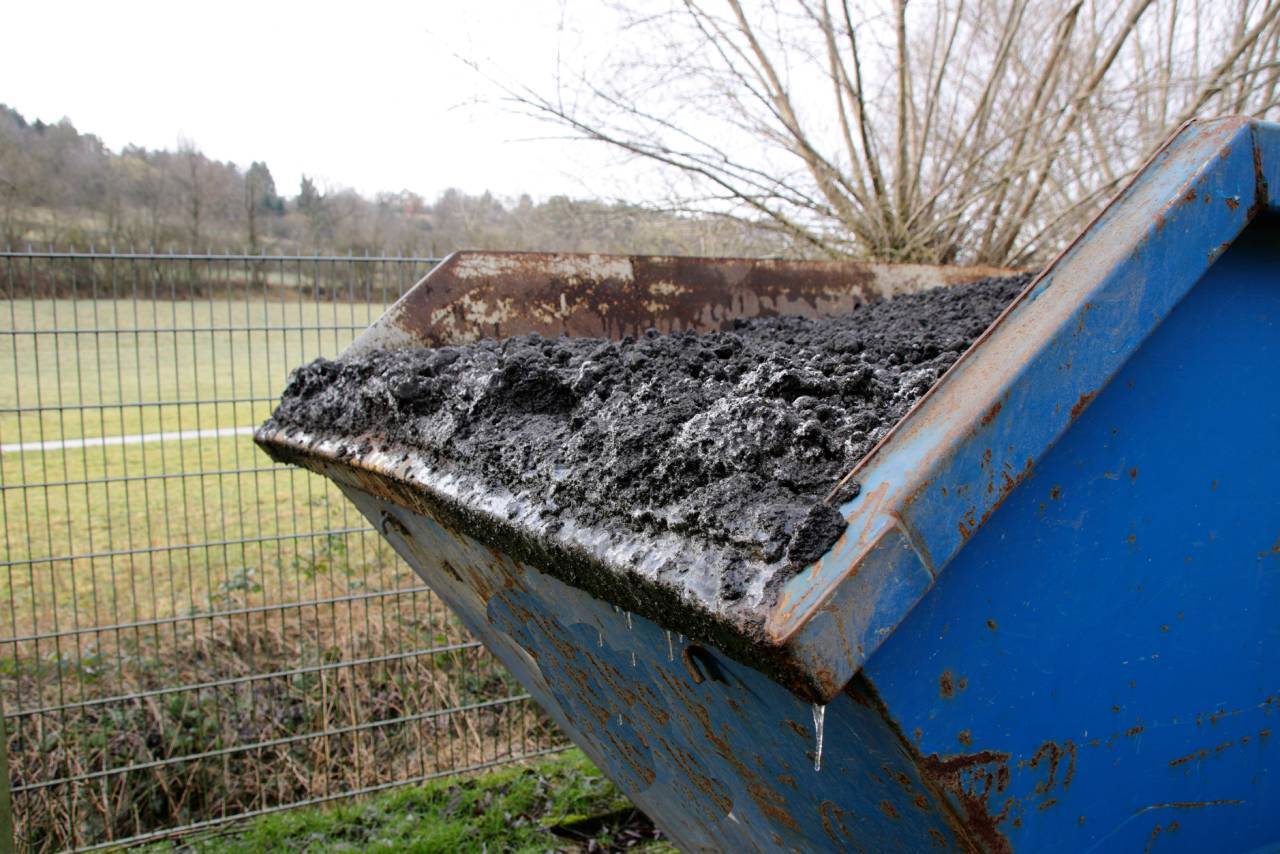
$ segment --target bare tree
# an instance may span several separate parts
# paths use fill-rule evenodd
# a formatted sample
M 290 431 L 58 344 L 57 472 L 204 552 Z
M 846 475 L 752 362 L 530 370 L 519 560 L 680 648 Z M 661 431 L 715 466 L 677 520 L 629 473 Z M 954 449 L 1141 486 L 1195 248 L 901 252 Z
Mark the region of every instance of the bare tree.
M 869 4 L 838 0 L 673 0 L 661 11 L 627 12 L 623 34 L 595 67 L 561 68 L 560 83 L 550 91 L 497 80 L 519 107 L 562 126 L 581 139 L 601 141 L 679 177 L 675 201 L 688 209 L 765 221 L 810 253 L 910 261 L 1024 265 L 1042 260 L 1080 227 L 1173 129 L 1192 117 L 1228 113 L 1275 116 L 1280 108 L 1280 0 L 1128 0 L 1124 9 L 1114 0 L 886 0 Z
M 184 137 L 179 140 L 177 155 L 177 181 L 182 188 L 187 222 L 187 233 L 188 245 L 194 250 L 201 245 L 202 229 L 202 221 L 205 211 L 207 190 L 206 169 L 206 159 L 194 142 Z
M 261 231 L 260 216 L 272 208 L 278 198 L 273 177 L 265 163 L 254 161 L 245 173 L 243 183 L 243 203 L 245 215 L 247 250 L 254 254 L 260 250 Z

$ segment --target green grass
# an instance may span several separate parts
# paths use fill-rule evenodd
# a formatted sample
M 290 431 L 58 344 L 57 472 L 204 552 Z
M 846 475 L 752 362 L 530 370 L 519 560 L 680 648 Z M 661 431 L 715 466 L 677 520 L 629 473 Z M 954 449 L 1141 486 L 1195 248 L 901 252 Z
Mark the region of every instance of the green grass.
M 581 850 L 581 846 L 552 832 L 551 827 L 630 808 L 630 802 L 577 750 L 535 764 L 509 768 L 466 779 L 438 780 L 416 788 L 400 789 L 336 807 L 297 810 L 261 817 L 232 835 L 153 846 L 150 852 L 190 850 L 207 854 L 236 854 L 265 851 L 350 852 L 541 852 L 551 850 Z M 653 842 L 631 849 L 655 854 L 677 850 L 664 842 Z M 605 832 L 594 837 L 595 844 L 608 851 L 613 845 L 612 834 Z
M 249 300 L 14 300 L 0 305 L 0 328 L 20 333 L 0 336 L 0 369 L 12 373 L 12 381 L 0 385 L 0 407 L 45 408 L 44 414 L 0 414 L 0 432 L 5 443 L 40 440 L 42 427 L 47 439 L 185 430 L 201 427 L 253 423 L 269 411 L 291 368 L 320 355 L 335 356 L 358 332 L 382 314 L 380 303 L 260 302 Z M 173 405 L 56 412 L 56 406 L 68 404 L 161 402 Z M 242 402 L 198 405 L 184 401 L 234 398 Z
M 247 436 L 0 454 L 2 560 L 20 562 L 0 576 L 0 617 L 17 635 L 161 617 L 209 609 L 222 589 L 251 574 L 258 589 L 245 589 L 244 606 L 329 593 L 315 578 L 335 569 L 346 576 L 333 592 L 341 594 L 390 579 L 367 577 L 368 567 L 396 566 L 375 537 L 335 545 L 346 550 L 336 561 L 333 543 L 293 535 L 366 524 L 329 483 L 307 473 L 273 466 Z M 19 333 L 0 335 L 0 371 L 13 377 L 0 385 L 0 444 L 257 425 L 268 416 L 291 368 L 320 355 L 333 356 L 381 312 L 380 304 L 233 300 L 15 300 L 0 310 L 0 329 Z M 146 553 L 148 548 L 263 538 L 283 539 Z M 106 552 L 137 552 L 51 563 L 21 564 L 26 560 Z

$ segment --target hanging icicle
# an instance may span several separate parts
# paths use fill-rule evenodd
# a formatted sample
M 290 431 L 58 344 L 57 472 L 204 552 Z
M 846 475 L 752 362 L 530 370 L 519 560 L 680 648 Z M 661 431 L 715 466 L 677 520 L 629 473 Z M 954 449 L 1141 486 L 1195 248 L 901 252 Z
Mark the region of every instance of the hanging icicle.
M 814 758 L 814 770 L 819 772 L 821 768 L 823 745 L 824 731 L 825 705 L 815 703 L 812 707 L 812 711 L 815 731 L 816 742 Z

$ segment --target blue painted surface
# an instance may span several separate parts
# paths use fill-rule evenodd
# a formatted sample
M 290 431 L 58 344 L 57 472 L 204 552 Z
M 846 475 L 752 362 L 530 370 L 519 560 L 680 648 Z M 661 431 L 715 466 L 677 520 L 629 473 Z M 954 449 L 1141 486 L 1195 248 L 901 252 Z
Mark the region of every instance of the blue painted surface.
M 546 574 L 498 554 L 470 536 L 448 528 L 426 511 L 411 512 L 349 484 L 341 471 L 331 470 L 346 495 L 373 523 L 386 529 L 389 542 L 432 586 L 476 636 L 509 668 L 558 725 L 686 851 L 890 851 L 964 848 L 969 842 L 957 836 L 943 799 L 925 783 L 909 746 L 869 697 L 847 691 L 826 708 L 821 771 L 814 768 L 816 741 L 812 707 L 764 676 L 705 647 L 695 657 L 703 681 L 695 680 L 684 660 L 691 643 L 636 615 L 629 615 Z M 383 526 L 384 513 L 393 515 L 401 525 Z
M 1274 222 L 1261 222 L 1225 254 L 966 547 L 864 670 L 900 723 L 926 755 L 964 753 L 979 748 L 1009 753 L 1010 784 L 987 800 L 993 814 L 1013 799 L 1001 827 L 1018 849 L 1033 850 L 1171 850 L 1248 850 L 1280 839 L 1280 370 L 1280 242 Z M 1054 786 L 1043 788 L 1054 750 L 1061 752 Z M 1064 787 L 1070 754 L 1074 756 L 1073 780 Z M 947 698 L 939 684 L 945 678 L 954 686 Z

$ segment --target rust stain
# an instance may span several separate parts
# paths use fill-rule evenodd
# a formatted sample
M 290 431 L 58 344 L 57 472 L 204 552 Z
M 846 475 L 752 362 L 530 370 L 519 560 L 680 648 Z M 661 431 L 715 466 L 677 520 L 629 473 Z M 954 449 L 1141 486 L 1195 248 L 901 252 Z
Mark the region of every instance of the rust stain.
M 691 651 L 697 646 L 692 644 L 685 647 L 682 651 L 682 660 L 694 684 L 700 685 L 705 681 L 705 677 L 700 668 L 695 662 Z
M 955 691 L 954 678 L 950 670 L 945 670 L 941 675 L 939 680 L 940 694 L 942 698 L 947 699 L 954 697 Z
M 1239 207 L 1239 201 L 1234 197 L 1228 197 L 1224 200 L 1228 208 L 1233 211 L 1237 210 Z
M 454 580 L 460 583 L 464 583 L 461 575 L 455 567 L 447 560 L 440 560 L 440 565 Z
M 972 746 L 972 735 L 970 730 L 965 729 L 960 731 L 957 737 L 957 741 L 966 748 Z
M 1033 470 L 1035 463 L 1034 459 L 1028 457 L 1022 470 L 1011 475 L 1008 470 L 1009 463 L 1005 463 L 1002 468 L 1002 482 L 998 497 L 984 511 L 981 518 L 977 518 L 976 508 L 972 507 L 968 508 L 957 522 L 957 529 L 962 540 L 967 541 L 976 529 L 984 525 L 995 511 L 999 508 L 1012 492 Z M 989 449 L 983 457 L 984 468 L 990 461 L 991 453 Z M 988 484 L 987 492 L 991 494 L 994 490 L 994 482 Z
M 1062 790 L 1067 791 L 1074 779 L 1076 770 L 1077 754 L 1077 748 L 1073 740 L 1066 740 L 1065 747 L 1068 758 L 1068 766 L 1062 782 Z
M 675 678 L 665 671 L 658 671 L 658 676 L 667 686 L 672 697 L 678 699 L 698 724 L 703 736 L 715 750 L 732 768 L 746 787 L 748 793 L 759 810 L 772 820 L 793 830 L 799 830 L 798 825 L 790 813 L 785 797 L 765 783 L 754 768 L 744 762 L 729 742 L 718 733 L 712 723 L 710 712 L 690 692 L 688 684 Z
M 990 424 L 1000 412 L 1003 404 L 1001 400 L 997 400 L 987 411 L 980 420 L 981 426 L 986 426 Z
M 890 819 L 897 820 L 899 817 L 896 809 L 891 802 L 886 799 L 880 802 L 879 807 L 881 811 Z
M 954 797 L 964 812 L 964 828 L 984 850 L 1003 853 L 1012 851 L 1010 843 L 997 827 L 1007 818 L 1008 804 L 999 815 L 991 815 L 988 809 L 988 801 L 993 794 L 1003 792 L 1009 783 L 1008 753 L 986 750 L 974 753 L 942 757 L 934 754 L 921 758 L 919 767 L 923 778 Z
M 818 810 L 824 831 L 829 838 L 840 848 L 844 848 L 846 844 L 840 837 L 851 840 L 853 838 L 843 820 L 847 812 L 830 800 L 824 800 L 818 805 Z M 780 849 L 782 844 L 780 839 L 776 841 Z
M 1255 144 L 1253 150 L 1253 157 L 1255 173 L 1255 197 L 1253 203 L 1247 211 L 1247 217 L 1251 222 L 1258 212 L 1269 204 L 1269 188 L 1262 162 L 1261 147 Z
M 1043 766 L 1046 772 L 1046 777 L 1035 785 L 1034 793 L 1046 797 L 1053 791 L 1058 779 L 1058 775 L 1063 759 L 1067 759 L 1067 766 L 1062 778 L 1061 787 L 1063 791 L 1067 790 L 1074 779 L 1077 749 L 1073 741 L 1067 740 L 1060 745 L 1054 741 L 1045 741 L 1031 757 L 1018 763 L 1019 768 L 1039 769 Z
M 920 265 L 891 265 L 854 262 L 501 252 L 461 252 L 441 263 L 395 307 L 391 322 L 424 346 L 459 344 L 484 336 L 509 336 L 530 333 L 620 337 L 642 333 L 646 328 L 716 330 L 730 318 L 773 314 L 826 315 L 844 312 L 877 298 L 1000 274 L 992 268 L 933 268 Z
M 882 719 L 898 736 L 900 745 L 915 765 L 919 789 L 906 774 L 890 772 L 922 812 L 931 803 L 941 814 L 955 838 L 951 842 L 939 831 L 929 831 L 934 844 L 946 849 L 977 850 L 1002 854 L 1013 850 L 998 826 L 1007 817 L 1008 804 L 999 815 L 992 815 L 988 808 L 988 802 L 993 793 L 1002 792 L 1009 783 L 1009 754 L 991 751 L 941 757 L 935 754 L 924 757 L 899 728 L 870 682 L 860 674 L 845 688 L 845 694 L 860 693 L 867 697 Z M 922 734 L 918 727 L 914 734 L 917 742 Z
M 1080 395 L 1076 403 L 1071 407 L 1070 416 L 1072 421 L 1076 420 L 1097 394 L 1096 390 L 1095 392 L 1088 392 Z

